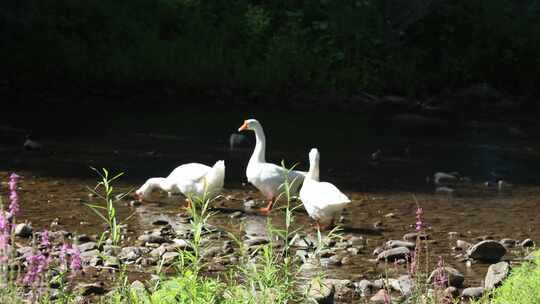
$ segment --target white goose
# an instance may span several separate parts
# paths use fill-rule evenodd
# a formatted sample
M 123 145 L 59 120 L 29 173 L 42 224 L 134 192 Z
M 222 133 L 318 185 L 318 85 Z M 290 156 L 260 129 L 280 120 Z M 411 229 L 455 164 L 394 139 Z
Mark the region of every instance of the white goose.
M 310 217 L 316 220 L 317 228 L 325 228 L 331 226 L 334 221 L 338 217 L 345 206 L 350 203 L 350 199 L 331 183 L 319 181 L 319 169 L 320 155 L 317 149 L 313 148 L 309 153 L 310 166 L 299 195 L 300 199 L 303 203 L 306 210 Z
M 302 183 L 306 172 L 291 170 L 287 175 L 287 170 L 280 166 L 271 163 L 267 163 L 265 159 L 265 149 L 266 141 L 264 132 L 261 124 L 256 119 L 249 119 L 244 121 L 243 125 L 237 131 L 250 130 L 255 131 L 256 143 L 252 156 L 249 161 L 246 171 L 246 175 L 249 182 L 253 185 L 264 195 L 268 202 L 266 207 L 260 209 L 261 212 L 268 213 L 272 208 L 272 206 L 282 191 L 282 187 L 286 177 L 291 183 L 291 195 L 297 195 L 299 188 Z
M 165 178 L 159 177 L 149 178 L 135 193 L 139 200 L 142 201 L 149 198 L 154 189 L 160 189 L 169 193 L 180 193 L 187 197 L 195 197 L 202 198 L 206 190 L 208 198 L 213 198 L 220 194 L 223 187 L 225 175 L 225 165 L 223 159 L 215 163 L 213 167 L 198 163 L 190 163 L 182 165 L 176 168 Z

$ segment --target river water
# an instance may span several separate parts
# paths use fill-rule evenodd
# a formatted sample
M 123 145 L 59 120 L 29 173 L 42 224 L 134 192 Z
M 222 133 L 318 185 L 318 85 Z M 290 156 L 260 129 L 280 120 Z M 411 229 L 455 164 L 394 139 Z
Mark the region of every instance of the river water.
M 1 128 L 0 177 L 2 181 L 2 196 L 6 199 L 8 173 L 14 171 L 23 176 L 21 183 L 22 219 L 30 221 L 36 229 L 44 228 L 56 221 L 61 229 L 89 234 L 103 231 L 103 224 L 84 204 L 95 202 L 88 189 L 95 185 L 97 178 L 90 166 L 126 173 L 116 185 L 116 191 L 122 192 L 137 188 L 149 177 L 165 176 L 178 165 L 190 162 L 211 164 L 222 158 L 226 163 L 226 181 L 223 197 L 215 202 L 222 212 L 213 220 L 218 225 L 238 233 L 239 222 L 258 224 L 265 217 L 252 212 L 238 219 L 229 217 L 230 212 L 243 209 L 244 202 L 253 198 L 262 205 L 262 196 L 253 188 L 246 184 L 245 169 L 252 150 L 254 134 L 246 134 L 250 141 L 243 146 L 230 151 L 229 135 L 235 132 L 245 119 L 255 117 L 263 124 L 268 141 L 267 160 L 277 163 L 284 159 L 287 165 L 298 163 L 298 169 L 307 170 L 309 148 L 317 147 L 321 153 L 321 179 L 333 182 L 352 199 L 353 203 L 345 213 L 345 234 L 363 236 L 368 246 L 352 259 L 352 265 L 331 267 L 327 275 L 332 278 L 371 279 L 382 276 L 382 268 L 371 262 L 373 250 L 388 240 L 401 239 L 405 233 L 414 231 L 415 213 L 418 204 L 425 210 L 424 220 L 432 240 L 430 250 L 434 260 L 439 254 L 451 265 L 462 271 L 466 277 L 466 284 L 473 286 L 481 283 L 488 265 L 480 263 L 467 267 L 453 257 L 456 238 L 449 238 L 449 232 L 457 232 L 459 238 L 473 243 L 482 237 L 488 236 L 496 240 L 504 238 L 540 240 L 539 198 L 540 142 L 534 136 L 516 137 L 503 126 L 497 124 L 449 125 L 440 128 L 427 125 L 396 124 L 390 120 L 367 118 L 357 114 L 327 113 L 307 113 L 299 114 L 271 112 L 248 113 L 194 111 L 189 113 L 149 112 L 110 117 L 105 115 L 78 120 L 71 118 L 67 124 L 56 121 L 42 127 L 32 125 L 32 132 L 44 147 L 38 151 L 28 151 L 21 147 L 28 129 L 23 126 L 5 125 Z M 135 237 L 151 227 L 156 219 L 166 219 L 174 223 L 183 212 L 184 199 L 158 194 L 153 200 L 138 207 L 129 207 L 128 200 L 117 202 L 121 218 L 134 213 L 128 224 L 128 236 Z M 426 179 L 439 171 L 448 172 L 457 171 L 465 179 L 452 187 L 453 194 L 435 192 L 435 185 Z M 311 222 L 303 210 L 295 212 L 297 226 L 312 232 Z M 271 216 L 275 224 L 282 223 L 283 213 L 275 210 Z M 484 183 L 504 179 L 504 186 L 500 190 Z M 521 250 L 513 250 L 504 257 L 511 260 L 524 254 Z M 373 160 L 372 153 L 380 149 L 379 159 Z M 373 228 L 378 221 L 381 229 Z

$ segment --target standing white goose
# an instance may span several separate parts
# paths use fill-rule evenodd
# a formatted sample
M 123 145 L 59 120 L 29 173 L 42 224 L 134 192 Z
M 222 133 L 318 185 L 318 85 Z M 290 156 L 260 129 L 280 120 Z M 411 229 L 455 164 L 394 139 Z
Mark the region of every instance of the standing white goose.
M 265 159 L 265 152 L 266 138 L 261 124 L 256 119 L 249 119 L 244 121 L 243 125 L 237 131 L 250 130 L 255 131 L 256 144 L 252 155 L 250 159 L 246 171 L 247 180 L 258 189 L 265 197 L 268 203 L 265 207 L 260 209 L 261 212 L 268 213 L 271 209 L 276 199 L 280 194 L 282 190 L 282 186 L 286 178 L 291 182 L 291 195 L 296 195 L 304 179 L 305 172 L 297 171 L 293 170 L 289 171 L 280 166 L 271 163 L 267 163 Z
M 220 160 L 215 163 L 212 167 L 198 163 L 190 163 L 182 165 L 174 169 L 166 178 L 160 177 L 149 178 L 135 193 L 139 200 L 142 201 L 149 198 L 154 189 L 160 189 L 169 193 L 180 193 L 187 197 L 197 197 L 202 198 L 206 190 L 208 198 L 213 198 L 220 194 L 223 187 L 225 175 L 225 166 L 224 161 Z
M 331 183 L 319 181 L 319 169 L 320 155 L 317 149 L 313 148 L 309 153 L 310 167 L 300 191 L 300 199 L 303 203 L 306 210 L 310 217 L 316 220 L 317 228 L 325 228 L 332 225 L 332 224 L 338 217 L 345 206 L 350 203 L 350 199 Z

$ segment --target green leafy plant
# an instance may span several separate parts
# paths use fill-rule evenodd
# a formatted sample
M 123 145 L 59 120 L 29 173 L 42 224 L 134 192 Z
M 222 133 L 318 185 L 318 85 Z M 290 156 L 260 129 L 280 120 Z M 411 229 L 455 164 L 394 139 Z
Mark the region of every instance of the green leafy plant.
M 102 233 L 99 241 L 100 245 L 108 235 L 113 245 L 117 245 L 120 243 L 122 236 L 121 228 L 117 218 L 117 213 L 114 204 L 113 188 L 112 183 L 124 174 L 120 173 L 112 177 L 110 177 L 108 170 L 103 167 L 102 172 L 94 168 L 90 168 L 93 170 L 100 176 L 101 180 L 94 189 L 90 189 L 91 192 L 101 199 L 105 201 L 106 205 L 102 206 L 94 204 L 86 204 L 89 208 L 103 220 L 108 226 L 109 230 Z M 125 197 L 129 193 L 122 193 L 118 199 L 119 200 Z M 99 193 L 99 189 L 102 189 L 103 193 Z M 129 216 L 126 220 L 130 218 Z

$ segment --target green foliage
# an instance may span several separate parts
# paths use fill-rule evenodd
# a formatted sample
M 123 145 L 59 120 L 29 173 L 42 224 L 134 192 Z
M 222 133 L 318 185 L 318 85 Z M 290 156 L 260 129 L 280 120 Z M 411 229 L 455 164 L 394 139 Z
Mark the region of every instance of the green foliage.
M 116 209 L 114 206 L 113 187 L 111 183 L 123 175 L 123 172 L 113 177 L 109 177 L 109 172 L 104 168 L 102 169 L 103 173 L 94 168 L 91 168 L 100 176 L 101 180 L 94 189 L 90 189 L 94 194 L 106 202 L 106 207 L 94 204 L 86 204 L 89 208 L 105 222 L 109 226 L 109 231 L 103 232 L 100 238 L 100 243 L 104 241 L 107 234 L 111 240 L 113 245 L 117 246 L 120 242 L 122 237 L 121 229 L 117 219 Z M 98 188 L 103 188 L 103 195 L 97 192 Z M 124 197 L 127 193 L 120 195 L 120 199 Z
M 483 303 L 502 304 L 527 304 L 540 303 L 540 265 L 540 255 L 537 251 L 534 262 L 526 263 L 512 270 L 510 276 L 504 281 L 503 285 L 493 292 L 491 302 L 485 301 Z
M 360 89 L 378 92 L 399 92 L 405 94 L 419 94 L 462 87 L 472 82 L 488 82 L 500 88 L 517 91 L 534 90 L 538 85 L 536 71 L 540 69 L 540 25 L 538 1 L 483 0 L 461 1 L 333 1 L 266 1 L 183 0 L 85 1 L 61 0 L 52 2 L 40 0 L 36 1 L 3 1 L 0 5 L 1 35 L 0 60 L 7 80 L 27 85 L 38 85 L 47 88 L 73 83 L 80 86 L 120 87 L 143 83 L 145 87 L 196 91 L 207 89 L 231 89 L 242 92 L 285 93 L 295 90 L 339 90 L 352 91 Z

